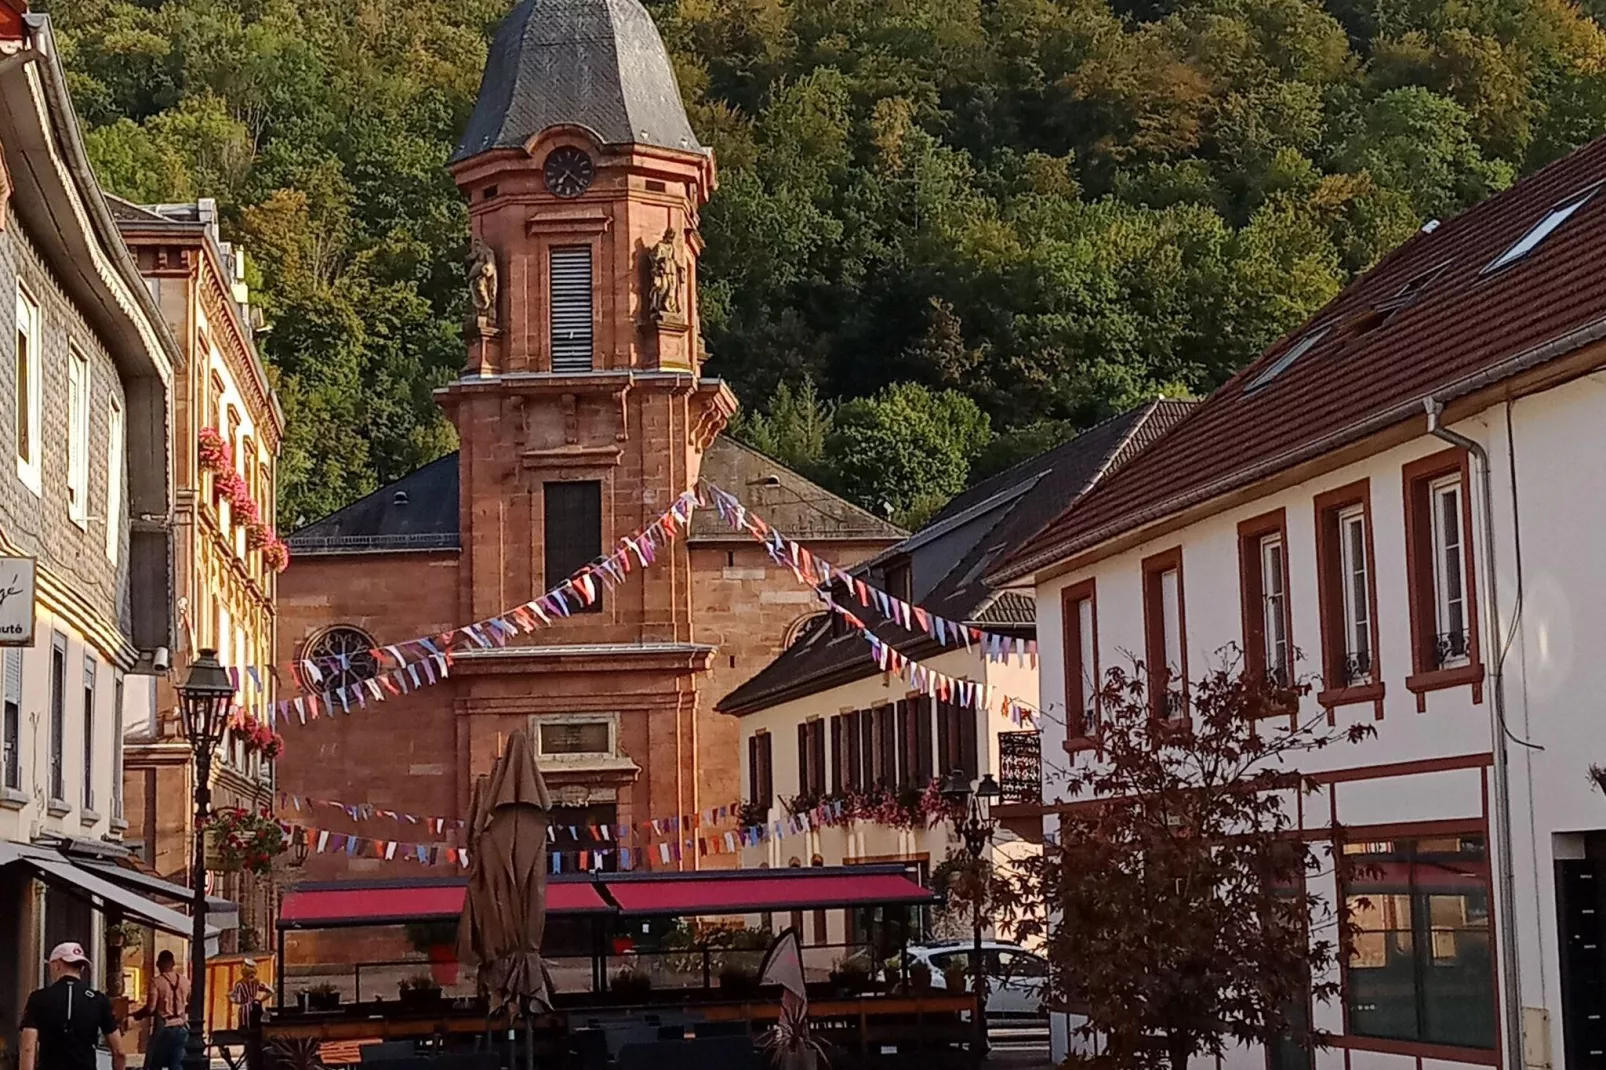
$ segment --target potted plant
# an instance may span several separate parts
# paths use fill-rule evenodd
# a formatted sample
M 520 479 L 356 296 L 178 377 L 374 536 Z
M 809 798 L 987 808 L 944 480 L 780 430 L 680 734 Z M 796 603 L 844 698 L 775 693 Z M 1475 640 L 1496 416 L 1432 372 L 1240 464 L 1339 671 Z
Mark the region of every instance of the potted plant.
M 403 1010 L 414 1011 L 424 1011 L 438 1008 L 443 1003 L 442 990 L 433 977 L 427 974 L 420 974 L 403 980 L 399 984 L 399 1004 Z
M 836 961 L 828 976 L 829 981 L 835 990 L 844 995 L 860 995 L 869 987 L 870 981 L 869 971 L 863 963 L 852 958 L 845 957 Z
M 799 1006 L 784 1005 L 776 1025 L 765 1032 L 759 1042 L 759 1047 L 767 1056 L 775 1070 L 816 1070 L 827 1062 L 820 1042 L 811 1036 L 806 1011 Z
M 733 998 L 746 999 L 757 995 L 760 987 L 758 975 L 751 970 L 732 964 L 724 967 L 720 972 L 718 980 L 721 992 Z
M 629 969 L 624 969 L 615 974 L 610 980 L 610 989 L 621 1002 L 640 1002 L 645 1000 L 651 992 L 653 987 L 650 976 L 644 973 L 639 973 Z
M 968 966 L 956 964 L 948 967 L 944 970 L 944 983 L 948 994 L 962 994 L 967 990 L 969 975 Z
M 338 1010 L 341 999 L 339 990 L 331 984 L 324 983 L 307 988 L 301 995 L 305 997 L 306 1009 L 310 1011 L 329 1011 Z
M 932 975 L 931 968 L 928 964 L 921 962 L 913 962 L 908 969 L 910 988 L 915 992 L 921 994 L 929 993 L 932 987 Z

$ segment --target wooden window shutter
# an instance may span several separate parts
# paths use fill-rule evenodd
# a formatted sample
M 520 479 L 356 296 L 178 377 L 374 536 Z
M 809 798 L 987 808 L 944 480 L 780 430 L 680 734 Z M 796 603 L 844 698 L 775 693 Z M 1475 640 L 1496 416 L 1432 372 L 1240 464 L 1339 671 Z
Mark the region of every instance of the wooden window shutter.
M 878 772 L 880 781 L 889 789 L 895 789 L 898 785 L 898 742 L 896 710 L 893 705 L 885 705 L 877 711 L 880 724 L 881 762 Z
M 773 804 L 773 736 L 766 732 L 761 737 L 760 767 L 762 773 L 760 782 L 761 800 L 764 806 L 768 807 Z
M 821 720 L 816 720 L 810 723 L 811 751 L 811 790 L 816 794 L 823 795 L 826 789 L 825 762 L 825 723 Z
M 859 790 L 863 785 L 862 762 L 862 736 L 860 726 L 861 715 L 859 711 L 854 711 L 845 715 L 844 722 L 846 761 L 846 770 L 844 776 L 844 788 L 848 790 Z
M 844 764 L 845 760 L 843 728 L 843 718 L 840 714 L 830 717 L 832 784 L 832 793 L 840 795 L 844 789 Z
M 759 735 L 749 736 L 748 751 L 748 801 L 755 804 L 761 801 L 760 782 L 759 753 Z
M 798 769 L 797 790 L 798 794 L 805 794 L 811 790 L 812 780 L 810 765 L 810 752 L 809 727 L 808 723 L 798 723 L 797 728 L 797 765 Z
M 863 790 L 873 787 L 879 775 L 879 767 L 875 761 L 875 731 L 877 711 L 868 709 L 860 712 L 861 762 L 861 776 L 859 786 Z
M 979 724 L 976 711 L 955 706 L 960 730 L 959 747 L 959 766 L 969 780 L 975 780 L 978 775 L 978 762 L 977 741 Z
M 916 728 L 915 736 L 916 756 L 914 766 L 914 777 L 916 785 L 923 788 L 933 780 L 932 755 L 932 719 L 936 700 L 932 698 L 922 698 L 913 703 L 913 717 Z
M 572 373 L 587 372 L 593 369 L 593 337 L 592 252 L 589 246 L 553 248 L 550 252 L 549 307 L 551 370 L 556 373 Z
M 550 589 L 602 555 L 602 528 L 601 483 L 597 481 L 565 481 L 543 483 L 544 531 L 543 535 L 544 577 L 545 587 Z M 602 582 L 596 582 L 597 599 L 588 606 L 576 608 L 576 612 L 599 612 L 602 607 Z

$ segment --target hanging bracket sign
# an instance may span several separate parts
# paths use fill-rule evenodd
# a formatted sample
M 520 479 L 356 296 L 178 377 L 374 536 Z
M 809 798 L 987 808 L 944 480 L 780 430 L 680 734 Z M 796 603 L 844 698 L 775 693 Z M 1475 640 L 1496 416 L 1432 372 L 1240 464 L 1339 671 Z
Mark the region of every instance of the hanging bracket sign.
M 0 646 L 31 646 L 34 640 L 36 597 L 36 559 L 28 556 L 0 556 Z

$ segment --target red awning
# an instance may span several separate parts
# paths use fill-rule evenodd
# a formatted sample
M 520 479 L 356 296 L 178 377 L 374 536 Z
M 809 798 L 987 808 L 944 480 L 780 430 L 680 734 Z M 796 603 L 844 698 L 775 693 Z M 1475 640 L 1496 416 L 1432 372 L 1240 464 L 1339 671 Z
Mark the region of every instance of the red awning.
M 926 904 L 935 896 L 898 869 L 849 867 L 845 868 L 723 872 L 717 875 L 654 875 L 637 879 L 627 875 L 609 875 L 602 880 L 607 893 L 619 906 L 622 914 L 634 915 L 698 915 L 751 913 L 778 910 L 798 910 L 864 906 Z
M 278 927 L 282 929 L 312 929 L 399 924 L 423 921 L 454 919 L 461 914 L 466 887 L 463 882 L 346 882 L 298 887 L 286 893 L 281 906 Z M 555 915 L 606 913 L 612 910 L 590 881 L 571 882 L 552 880 L 548 884 L 548 913 Z

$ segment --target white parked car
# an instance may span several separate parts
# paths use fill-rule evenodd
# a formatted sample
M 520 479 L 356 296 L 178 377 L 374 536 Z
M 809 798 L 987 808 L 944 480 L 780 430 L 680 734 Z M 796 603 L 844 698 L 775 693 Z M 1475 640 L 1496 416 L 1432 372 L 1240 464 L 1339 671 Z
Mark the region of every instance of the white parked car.
M 987 1014 L 990 1019 L 1041 1018 L 1047 1014 L 1044 1002 L 1048 981 L 1048 964 L 1042 956 L 1011 943 L 984 941 L 982 945 L 983 967 L 988 980 Z M 911 962 L 927 964 L 930 968 L 933 988 L 946 988 L 944 972 L 955 967 L 965 971 L 968 983 L 972 945 L 970 941 L 947 941 L 908 948 Z

